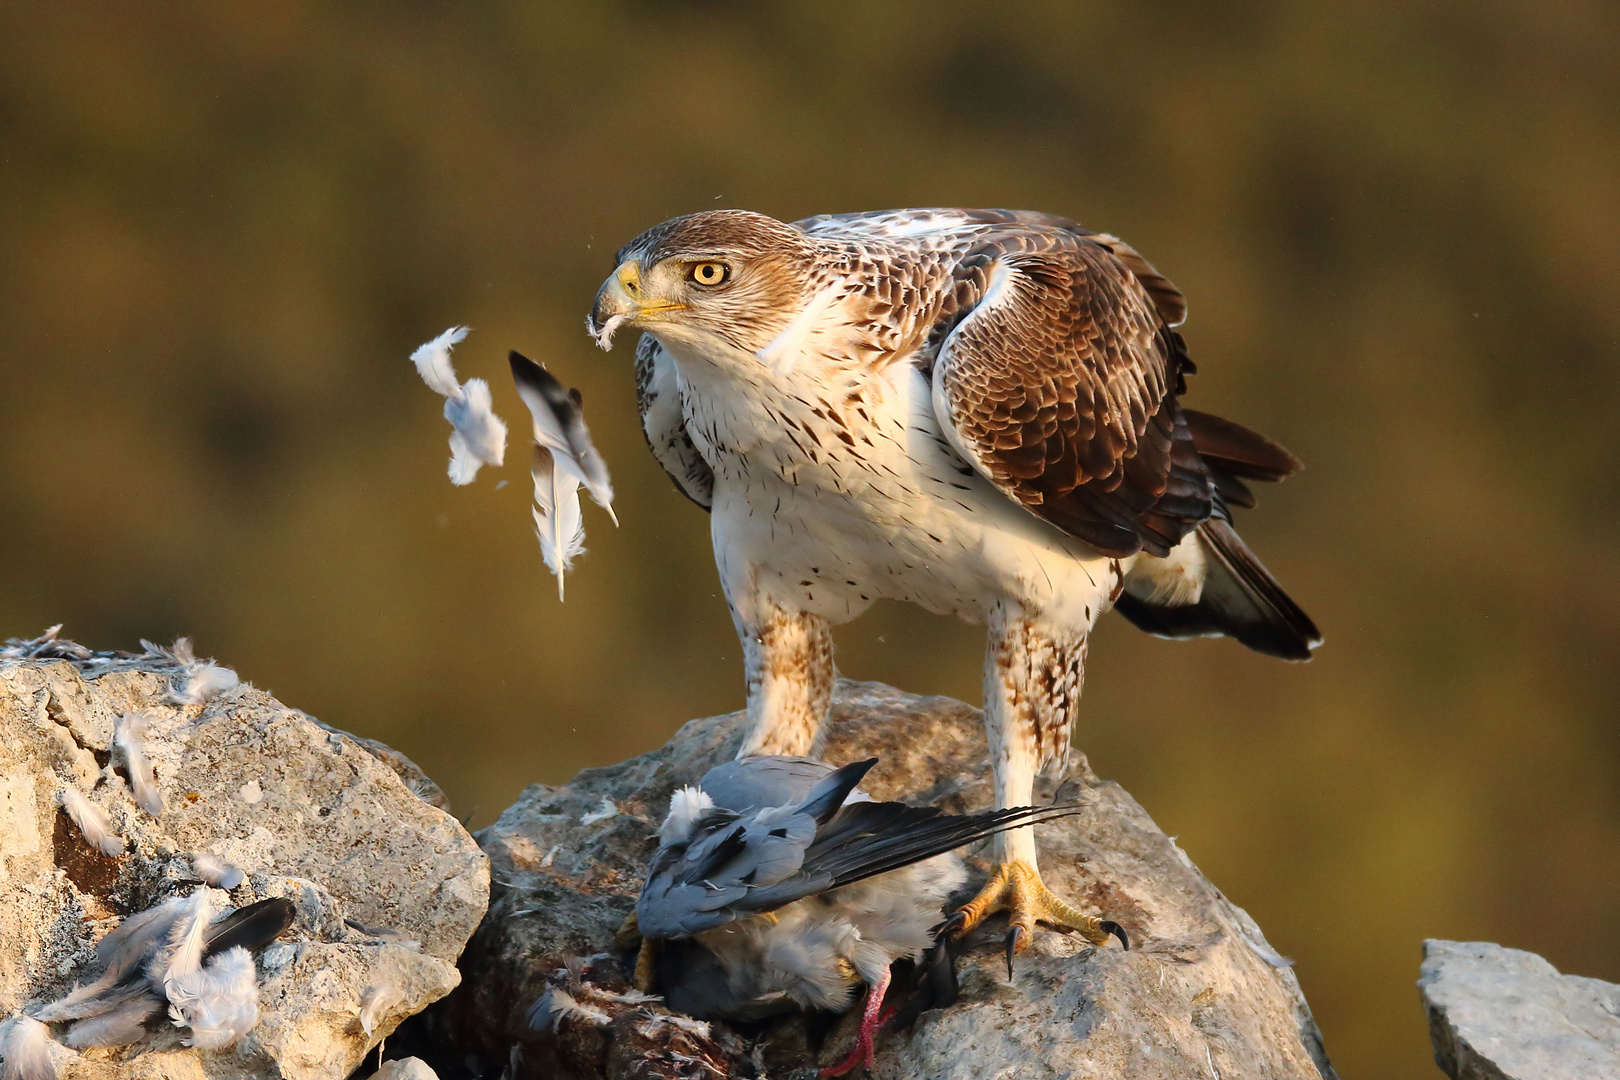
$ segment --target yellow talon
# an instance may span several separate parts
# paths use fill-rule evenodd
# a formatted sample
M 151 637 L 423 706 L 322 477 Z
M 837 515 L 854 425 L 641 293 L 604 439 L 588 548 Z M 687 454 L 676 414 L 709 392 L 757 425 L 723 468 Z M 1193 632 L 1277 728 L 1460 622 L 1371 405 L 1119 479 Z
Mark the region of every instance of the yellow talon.
M 947 927 L 958 938 L 976 928 L 989 914 L 1003 910 L 1009 911 L 1008 951 L 1007 956 L 1010 979 L 1013 956 L 1029 946 L 1037 922 L 1077 931 L 1095 945 L 1103 945 L 1112 934 L 1128 949 L 1129 942 L 1124 930 L 1116 923 L 1086 915 L 1056 896 L 1046 887 L 1034 865 L 1019 860 L 998 865 L 990 878 L 977 895 L 954 914 Z

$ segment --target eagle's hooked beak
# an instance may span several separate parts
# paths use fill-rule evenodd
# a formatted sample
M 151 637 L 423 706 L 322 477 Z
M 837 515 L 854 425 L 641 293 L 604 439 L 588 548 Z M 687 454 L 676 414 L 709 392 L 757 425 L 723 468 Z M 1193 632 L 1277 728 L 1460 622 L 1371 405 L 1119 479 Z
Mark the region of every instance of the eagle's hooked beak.
M 651 301 L 645 294 L 639 261 L 632 259 L 626 261 L 606 280 L 597 293 L 592 311 L 587 321 L 587 330 L 603 350 L 611 349 L 613 335 L 620 326 L 640 323 L 659 313 L 685 308 L 686 304 Z

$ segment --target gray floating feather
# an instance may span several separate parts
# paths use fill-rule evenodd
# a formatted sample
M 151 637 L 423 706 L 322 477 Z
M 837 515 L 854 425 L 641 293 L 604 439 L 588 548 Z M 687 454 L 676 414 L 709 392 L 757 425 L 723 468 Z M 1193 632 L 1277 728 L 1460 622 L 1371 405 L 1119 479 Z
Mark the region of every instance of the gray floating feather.
M 542 366 L 514 351 L 508 356 L 517 391 L 531 413 L 535 452 L 531 471 L 534 493 L 533 515 L 544 561 L 558 579 L 559 599 L 563 597 L 563 581 L 574 557 L 583 553 L 584 529 L 578 492 L 581 485 L 618 525 L 612 506 L 613 493 L 607 467 L 594 446 L 583 418 L 582 398 L 578 390 L 567 390 Z

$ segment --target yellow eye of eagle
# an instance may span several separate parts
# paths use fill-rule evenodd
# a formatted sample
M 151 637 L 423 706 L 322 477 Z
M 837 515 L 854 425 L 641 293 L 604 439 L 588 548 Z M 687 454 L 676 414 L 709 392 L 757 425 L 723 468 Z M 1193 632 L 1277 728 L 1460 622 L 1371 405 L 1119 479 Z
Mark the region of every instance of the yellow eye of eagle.
M 696 262 L 690 266 L 688 274 L 689 279 L 701 285 L 712 286 L 725 282 L 730 277 L 730 268 L 725 263 L 714 261 Z

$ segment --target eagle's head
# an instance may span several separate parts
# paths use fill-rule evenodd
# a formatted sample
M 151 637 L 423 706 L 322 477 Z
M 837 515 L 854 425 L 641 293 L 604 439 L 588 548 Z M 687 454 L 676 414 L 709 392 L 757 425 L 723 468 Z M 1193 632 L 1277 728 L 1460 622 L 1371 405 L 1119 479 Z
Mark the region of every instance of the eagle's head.
M 610 348 L 614 332 L 624 325 L 654 333 L 664 343 L 702 349 L 720 343 L 753 354 L 769 343 L 803 306 L 814 247 L 803 233 L 768 216 L 741 210 L 715 210 L 674 218 L 644 232 L 618 252 L 618 267 L 598 291 L 586 328 L 604 349 Z

